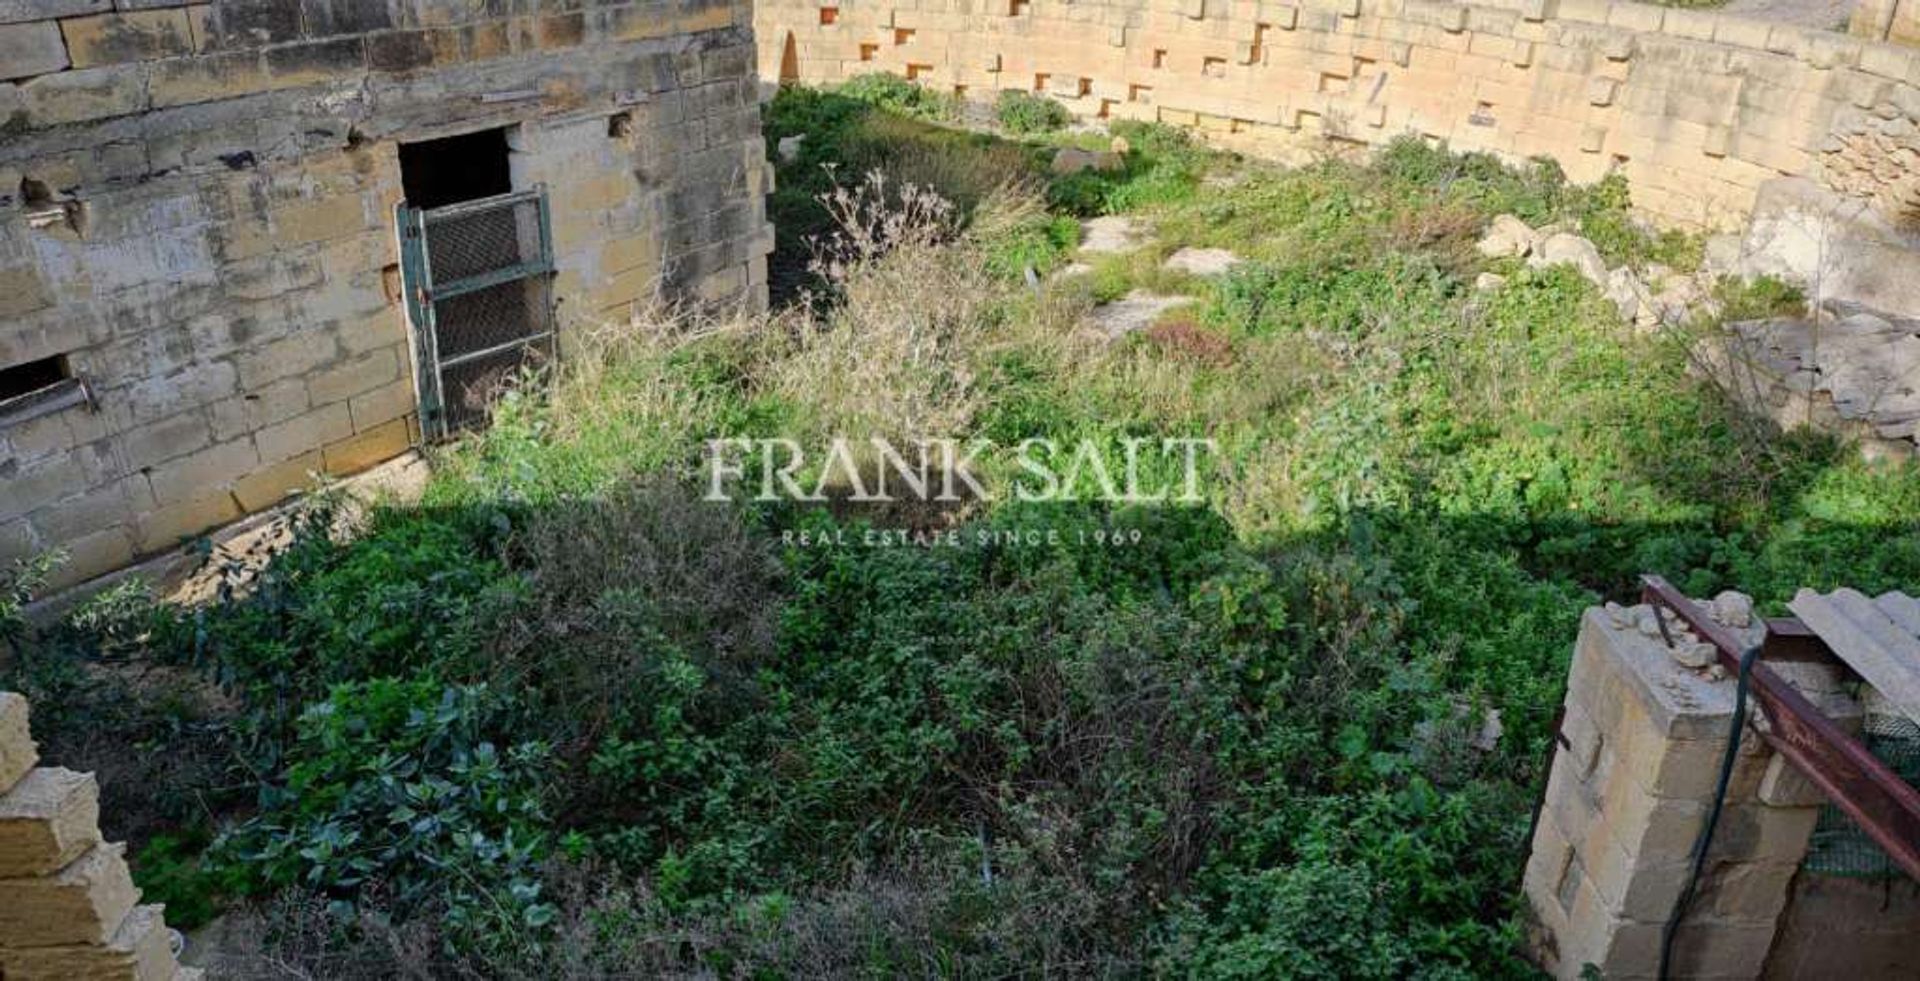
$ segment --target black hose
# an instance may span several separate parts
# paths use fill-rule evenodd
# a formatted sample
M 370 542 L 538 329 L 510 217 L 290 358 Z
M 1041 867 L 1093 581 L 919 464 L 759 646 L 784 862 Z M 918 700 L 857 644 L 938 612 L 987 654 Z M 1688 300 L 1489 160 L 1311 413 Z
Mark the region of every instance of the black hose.
M 1745 650 L 1740 658 L 1731 726 L 1712 803 L 1705 823 L 1694 843 L 1688 877 L 1662 932 L 1658 978 L 1665 981 L 1670 977 L 1670 963 L 1677 930 L 1695 894 L 1723 807 L 1743 736 L 1750 671 L 1760 652 L 1760 647 L 1756 645 Z

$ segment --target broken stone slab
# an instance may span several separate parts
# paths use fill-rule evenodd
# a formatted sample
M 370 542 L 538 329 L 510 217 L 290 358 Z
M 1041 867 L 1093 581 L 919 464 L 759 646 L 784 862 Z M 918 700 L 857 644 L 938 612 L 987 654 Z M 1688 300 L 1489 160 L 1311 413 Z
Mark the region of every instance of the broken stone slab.
M 1854 302 L 1902 317 L 1920 317 L 1920 249 L 1916 249 L 1910 235 L 1888 222 L 1867 201 L 1838 194 L 1804 178 L 1781 178 L 1761 183 L 1733 272 L 1746 278 L 1769 274 L 1806 289 L 1808 294 Z
M 7 791 L 23 778 L 33 769 L 38 760 L 37 749 L 30 736 L 28 703 L 24 696 L 11 692 L 0 692 L 0 793 Z
M 776 151 L 779 161 L 783 163 L 790 163 L 798 159 L 806 134 L 798 134 L 780 138 L 776 145 Z
M 136 907 L 124 917 L 105 945 L 68 945 L 13 949 L 0 947 L 0 974 L 10 981 L 163 981 L 201 977 L 199 970 L 180 968 L 175 960 L 170 933 L 164 924 L 162 906 L 153 904 Z
M 1596 246 L 1584 237 L 1566 232 L 1558 232 L 1543 239 L 1528 259 L 1528 265 L 1533 268 L 1543 268 L 1561 264 L 1572 265 L 1581 276 L 1604 290 L 1608 285 L 1608 270 Z
M 1127 216 L 1102 216 L 1082 223 L 1080 252 L 1092 253 L 1117 254 L 1134 251 L 1141 246 L 1141 231 L 1137 222 Z
M 0 880 L 0 948 L 48 947 L 70 944 L 105 945 L 114 937 L 122 921 L 138 902 L 140 892 L 133 884 L 121 844 L 98 844 L 50 877 Z
M 4 795 L 0 795 L 0 879 L 46 875 L 69 864 L 99 841 L 98 818 L 98 787 L 93 775 L 60 768 L 42 768 L 33 770 Z
M 1920 640 L 1884 611 L 1880 603 L 1855 590 L 1842 588 L 1824 596 L 1810 589 L 1801 589 L 1788 606 L 1843 661 L 1871 685 L 1883 698 L 1907 718 L 1920 722 Z
M 1164 312 L 1192 302 L 1190 297 L 1157 295 L 1136 288 L 1120 300 L 1098 306 L 1091 311 L 1090 322 L 1109 339 L 1116 339 L 1153 325 Z
M 1502 214 L 1493 219 L 1486 233 L 1475 245 L 1481 255 L 1491 258 L 1525 257 L 1535 249 L 1542 236 L 1522 220 L 1512 214 Z
M 1184 247 L 1172 254 L 1164 264 L 1164 268 L 1200 276 L 1223 275 L 1242 262 L 1238 255 L 1228 249 Z
M 1476 278 L 1473 284 L 1473 290 L 1480 292 L 1484 292 L 1497 290 L 1506 284 L 1506 277 L 1490 272 L 1481 272 Z
M 1081 262 L 1070 262 L 1053 271 L 1051 278 L 1058 280 L 1068 279 L 1088 275 L 1094 271 L 1094 266 Z

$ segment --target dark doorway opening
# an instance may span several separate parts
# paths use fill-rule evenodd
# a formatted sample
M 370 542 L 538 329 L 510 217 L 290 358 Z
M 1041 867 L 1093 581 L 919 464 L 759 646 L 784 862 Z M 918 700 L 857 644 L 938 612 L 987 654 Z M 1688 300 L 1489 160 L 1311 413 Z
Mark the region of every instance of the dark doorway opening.
M 445 138 L 400 144 L 399 151 L 403 191 L 408 204 L 413 208 L 426 209 L 508 193 L 513 190 L 509 162 L 509 150 L 505 129 L 492 129 Z

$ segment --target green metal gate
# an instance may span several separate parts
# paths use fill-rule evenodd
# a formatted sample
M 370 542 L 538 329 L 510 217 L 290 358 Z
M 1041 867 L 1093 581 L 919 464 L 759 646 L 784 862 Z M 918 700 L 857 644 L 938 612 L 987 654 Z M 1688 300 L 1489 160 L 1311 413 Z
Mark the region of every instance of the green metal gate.
M 425 210 L 400 204 L 397 215 L 402 246 L 402 274 L 413 333 L 422 431 L 426 439 L 437 440 L 486 421 L 492 400 L 508 385 L 555 355 L 552 253 L 549 212 L 544 187 Z

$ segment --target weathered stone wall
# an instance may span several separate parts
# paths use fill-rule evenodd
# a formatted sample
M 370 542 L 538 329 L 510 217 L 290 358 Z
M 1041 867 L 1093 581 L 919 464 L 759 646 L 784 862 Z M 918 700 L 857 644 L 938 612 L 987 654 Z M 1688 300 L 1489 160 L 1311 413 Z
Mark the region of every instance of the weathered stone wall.
M 1909 134 L 1920 114 L 1920 51 L 1841 35 L 1705 12 L 1601 0 L 1499 0 L 1470 4 L 1423 0 L 824 0 L 763 0 L 755 10 L 762 77 L 830 82 L 866 72 L 888 71 L 982 100 L 1002 89 L 1045 91 L 1085 118 L 1145 119 L 1195 127 L 1221 145 L 1284 160 L 1304 159 L 1331 146 L 1378 145 L 1407 132 L 1445 140 L 1456 149 L 1491 151 L 1510 158 L 1549 155 L 1581 182 L 1620 169 L 1630 180 L 1637 206 L 1681 226 L 1729 227 L 1745 216 L 1761 183 L 1785 175 L 1817 176 L 1837 124 L 1899 120 Z M 1850 169 L 1887 170 L 1896 181 L 1920 171 L 1914 155 L 1891 156 L 1872 150 L 1845 156 Z M 1875 197 L 1878 187 L 1848 187 L 1849 192 Z
M 1766 979 L 1843 978 L 1852 981 L 1920 978 L 1920 884 L 1908 878 L 1857 878 L 1803 873 L 1795 880 L 1764 975 Z
M 141 905 L 120 845 L 103 842 L 99 826 L 98 786 L 92 774 L 51 767 L 36 767 L 37 752 L 28 729 L 28 702 L 16 693 L 0 692 L 0 976 L 13 981 L 51 981 L 74 978 L 155 981 L 200 977 L 200 971 L 178 967 L 161 905 Z
M 188 5 L 160 0 L 0 0 L 0 368 L 63 353 L 92 403 L 0 427 L 0 561 L 59 544 L 73 552 L 63 583 L 110 569 L 282 498 L 315 471 L 349 473 L 405 450 L 418 432 L 393 212 L 401 194 L 399 142 L 508 126 L 515 187 L 545 182 L 551 199 L 561 329 L 595 318 L 618 318 L 659 290 L 668 297 L 764 303 L 767 169 L 759 129 L 747 0 L 226 0 Z
M 1870 40 L 1920 46 L 1920 0 L 1858 0 L 1849 19 L 1849 33 Z

